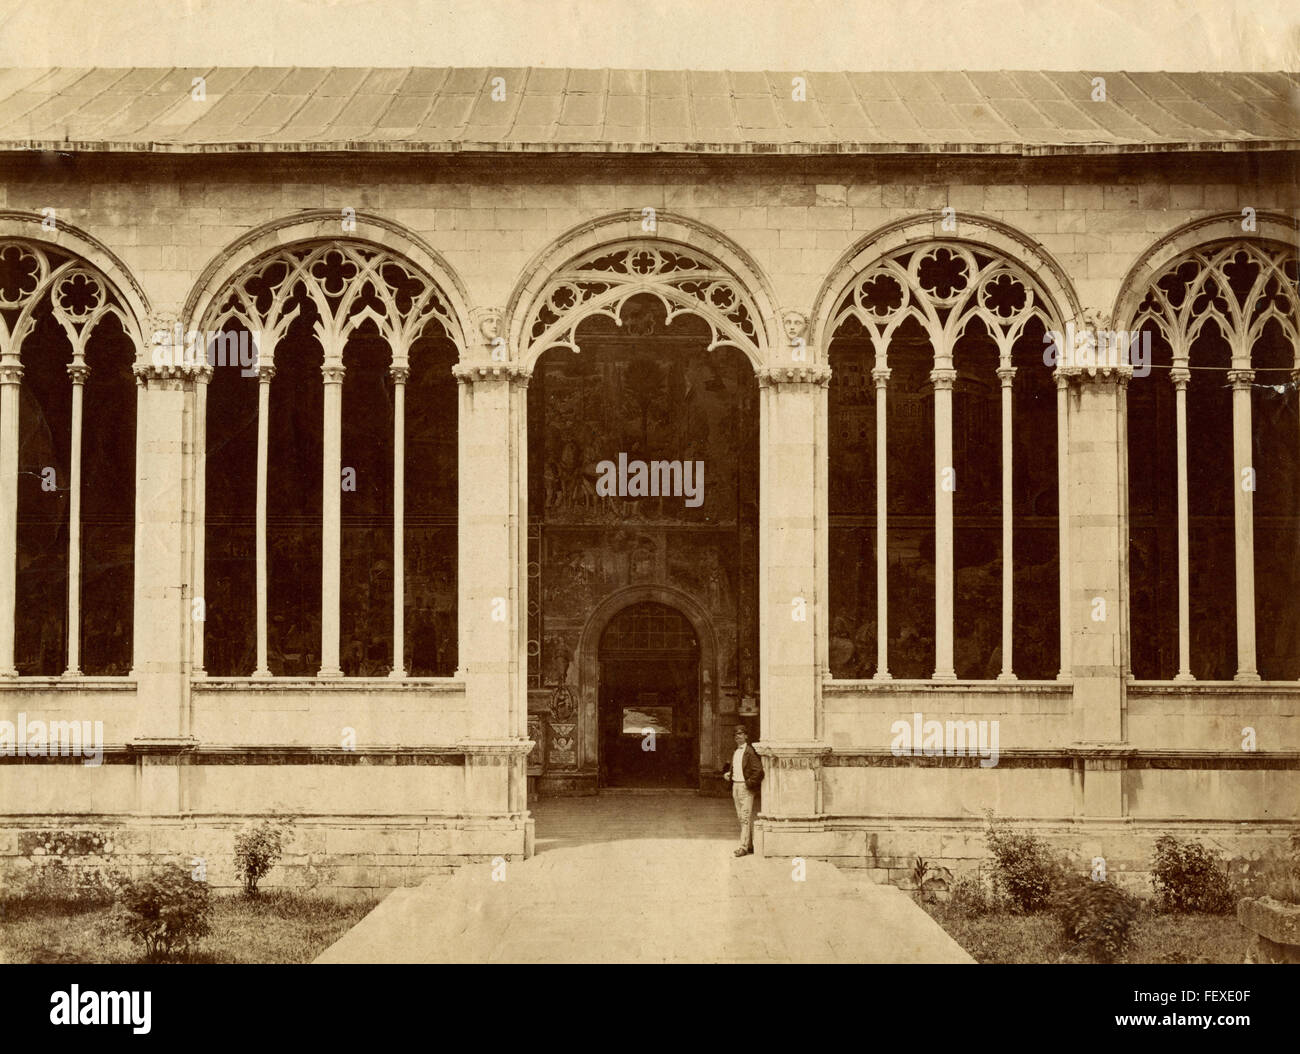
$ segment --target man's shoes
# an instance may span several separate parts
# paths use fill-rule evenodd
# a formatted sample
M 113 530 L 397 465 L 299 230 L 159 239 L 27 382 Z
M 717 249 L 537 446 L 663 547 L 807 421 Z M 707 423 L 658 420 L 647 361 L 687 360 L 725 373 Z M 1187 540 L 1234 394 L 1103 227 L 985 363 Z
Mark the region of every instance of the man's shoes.
M 739 847 L 734 851 L 734 856 L 739 857 L 752 854 L 753 850 L 743 847 Z

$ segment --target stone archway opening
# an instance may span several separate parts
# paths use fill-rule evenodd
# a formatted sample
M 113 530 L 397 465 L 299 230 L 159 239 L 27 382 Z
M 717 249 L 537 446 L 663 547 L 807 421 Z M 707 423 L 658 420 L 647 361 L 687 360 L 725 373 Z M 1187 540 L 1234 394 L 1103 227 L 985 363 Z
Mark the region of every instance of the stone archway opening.
M 599 640 L 598 733 L 599 781 L 601 787 L 695 787 L 698 783 L 701 698 L 700 646 L 693 628 L 681 611 L 660 602 L 647 601 L 626 606 L 606 626 Z
M 539 356 L 528 390 L 529 623 L 529 731 L 538 748 L 529 760 L 530 790 L 540 796 L 587 794 L 618 785 L 677 786 L 722 793 L 721 773 L 735 723 L 756 718 L 758 706 L 758 390 L 750 358 L 736 347 L 715 345 L 716 333 L 707 320 L 671 309 L 653 293 L 639 293 L 620 305 L 617 318 L 599 311 L 574 328 L 581 351 L 557 346 Z M 607 652 L 606 630 L 630 604 L 661 604 L 694 635 L 695 661 L 683 644 L 678 654 L 639 656 Z M 656 731 L 654 758 L 636 758 L 641 738 L 623 730 L 623 712 L 641 704 L 672 720 L 671 731 Z

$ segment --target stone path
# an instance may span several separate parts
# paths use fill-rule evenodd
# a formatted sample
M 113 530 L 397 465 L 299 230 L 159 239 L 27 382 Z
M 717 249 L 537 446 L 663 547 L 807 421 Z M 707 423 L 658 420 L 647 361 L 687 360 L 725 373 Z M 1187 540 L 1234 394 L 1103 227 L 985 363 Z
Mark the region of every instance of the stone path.
M 970 962 L 974 961 L 904 893 L 818 861 L 807 860 L 805 881 L 793 881 L 791 861 L 732 856 L 737 834 L 730 801 L 659 792 L 654 794 L 603 794 L 599 797 L 534 802 L 537 853 L 532 860 L 507 862 L 504 881 L 493 881 L 491 864 L 469 864 L 452 876 L 434 878 L 417 887 L 396 890 L 316 961 L 328 963 L 353 962 Z

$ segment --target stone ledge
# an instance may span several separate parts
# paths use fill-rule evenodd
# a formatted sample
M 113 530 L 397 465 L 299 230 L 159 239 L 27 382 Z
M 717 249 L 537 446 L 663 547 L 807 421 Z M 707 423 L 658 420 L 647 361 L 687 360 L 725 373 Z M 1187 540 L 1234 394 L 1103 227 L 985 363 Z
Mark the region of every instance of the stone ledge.
M 1266 896 L 1261 898 L 1243 898 L 1237 905 L 1237 919 L 1244 928 L 1253 934 L 1265 938 L 1272 943 L 1290 946 L 1293 961 L 1300 961 L 1300 905 L 1288 904 Z

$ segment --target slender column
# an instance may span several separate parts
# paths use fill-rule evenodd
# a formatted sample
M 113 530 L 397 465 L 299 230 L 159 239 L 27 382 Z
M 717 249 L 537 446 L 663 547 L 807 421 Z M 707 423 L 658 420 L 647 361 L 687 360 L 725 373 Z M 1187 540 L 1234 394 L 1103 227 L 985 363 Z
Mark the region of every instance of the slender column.
M 321 367 L 324 380 L 323 417 L 322 502 L 322 574 L 321 667 L 318 675 L 323 678 L 342 677 L 339 659 L 340 644 L 341 566 L 341 468 L 342 388 L 345 370 L 340 360 L 331 362 L 327 349 L 327 364 Z
M 1175 389 L 1176 447 L 1178 598 L 1178 671 L 1174 680 L 1189 681 L 1194 679 L 1190 669 L 1190 590 L 1189 515 L 1187 447 L 1187 389 L 1190 378 L 1190 369 L 1184 365 L 1175 365 L 1171 370 L 1170 377 Z
M 1068 376 L 1058 369 L 1054 374 L 1057 387 L 1058 506 L 1059 548 L 1059 636 L 1060 668 L 1057 677 L 1058 681 L 1068 680 L 1072 677 L 1070 606 L 1070 548 L 1069 493 L 1070 466 L 1069 453 Z
M 406 676 L 404 653 L 404 473 L 405 389 L 409 374 L 409 366 L 395 364 L 389 369 L 394 386 L 393 491 L 393 657 L 390 677 L 397 680 Z
M 69 528 L 67 596 L 67 664 L 64 677 L 79 677 L 81 562 L 81 473 L 84 387 L 90 368 L 85 364 L 82 349 L 75 348 L 73 362 L 66 368 L 72 383 L 69 494 Z
M 877 669 L 873 679 L 889 681 L 892 677 L 888 670 L 887 499 L 887 385 L 892 370 L 879 364 L 871 373 L 876 386 L 876 503 L 877 567 Z M 877 355 L 877 362 L 881 361 L 883 356 Z
M 23 371 L 17 346 L 5 348 L 0 360 L 0 676 L 16 677 L 15 654 L 16 590 L 16 542 L 20 388 Z
M 213 367 L 203 360 L 195 369 L 195 415 L 193 439 L 193 507 L 192 520 L 193 528 L 192 599 L 202 599 L 206 617 L 205 578 L 206 483 L 206 410 L 208 387 Z M 191 610 L 191 677 L 206 677 L 204 666 L 205 621 L 195 621 Z
M 253 677 L 270 677 L 267 651 L 268 634 L 267 513 L 267 490 L 269 431 L 269 407 L 271 383 L 276 369 L 271 361 L 259 362 L 256 503 L 255 533 L 256 537 L 255 576 L 256 580 L 256 667 Z
M 941 366 L 931 371 L 930 378 L 934 386 L 935 405 L 934 418 L 935 553 L 935 617 L 936 667 L 932 678 L 938 680 L 956 680 L 953 654 L 954 642 L 953 485 L 945 486 L 945 475 L 954 480 L 952 449 L 952 390 L 956 375 L 956 369 Z M 951 355 L 936 356 L 936 362 L 951 361 Z
M 1236 681 L 1259 681 L 1256 659 L 1253 521 L 1253 481 L 1248 488 L 1245 473 L 1246 468 L 1254 469 L 1252 451 L 1251 389 L 1255 373 L 1248 369 L 1229 370 L 1228 379 L 1232 386 L 1235 544 L 1237 648 L 1237 666 Z
M 1007 355 L 996 372 L 1001 382 L 1002 538 L 1002 667 L 997 679 L 1001 681 L 1015 681 L 1016 677 L 1013 671 L 1013 442 L 1012 434 L 1013 420 L 1012 384 L 1016 371 Z

